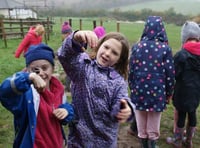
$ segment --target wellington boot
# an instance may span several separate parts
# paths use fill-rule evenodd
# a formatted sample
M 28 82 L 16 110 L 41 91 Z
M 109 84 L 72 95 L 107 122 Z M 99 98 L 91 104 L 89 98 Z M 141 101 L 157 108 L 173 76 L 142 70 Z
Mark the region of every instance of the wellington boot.
M 186 148 L 192 148 L 193 147 L 192 140 L 193 137 L 196 129 L 196 127 L 188 127 L 186 131 L 186 139 L 184 139 L 183 144 L 185 147 Z
M 156 140 L 148 140 L 148 148 L 159 148 L 156 144 Z
M 169 144 L 173 145 L 174 148 L 182 148 L 182 142 L 184 130 L 184 128 L 179 128 L 177 127 L 176 129 L 173 137 L 167 137 L 166 142 Z
M 146 138 L 140 138 L 141 146 L 141 148 L 148 148 L 148 139 Z

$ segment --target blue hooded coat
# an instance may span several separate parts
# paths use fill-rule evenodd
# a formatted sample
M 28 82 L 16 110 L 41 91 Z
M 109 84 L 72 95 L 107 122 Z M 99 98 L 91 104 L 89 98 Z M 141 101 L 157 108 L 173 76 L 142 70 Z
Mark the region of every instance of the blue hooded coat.
M 129 84 L 131 92 L 131 98 L 136 107 L 136 110 L 144 111 L 148 111 L 161 112 L 166 108 L 166 104 L 172 96 L 174 87 L 175 77 L 174 63 L 171 49 L 168 45 L 168 41 L 166 32 L 161 17 L 157 16 L 149 16 L 147 19 L 140 41 L 134 45 L 133 45 L 131 54 L 130 58 L 129 69 Z

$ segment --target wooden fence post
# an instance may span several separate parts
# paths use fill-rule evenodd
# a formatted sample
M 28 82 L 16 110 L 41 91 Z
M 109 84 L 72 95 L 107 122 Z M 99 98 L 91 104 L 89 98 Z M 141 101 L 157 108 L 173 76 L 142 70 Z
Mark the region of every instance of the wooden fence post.
M 0 19 L 0 39 L 4 38 L 3 37 L 3 19 Z
M 9 21 L 10 21 L 9 25 L 11 29 L 10 29 L 12 32 L 12 18 L 9 17 Z
M 70 17 L 69 22 L 69 24 L 72 28 L 72 19 Z
M 25 25 L 31 25 L 42 24 L 44 26 L 45 30 L 44 39 L 44 41 L 47 45 L 47 39 L 50 40 L 50 34 L 52 30 L 53 26 L 52 22 L 48 16 L 47 20 L 43 20 L 31 21 L 33 20 L 27 21 L 28 20 L 24 21 L 23 19 L 10 20 L 6 20 L 0 19 L 0 40 L 1 38 L 4 42 L 6 49 L 7 47 L 7 40 L 9 36 L 14 37 L 16 37 L 15 36 L 24 38 L 24 37 L 26 33 L 26 29 L 29 28 Z M 6 24 L 15 24 L 14 26 L 10 27 L 6 27 L 5 23 Z M 12 30 L 16 32 L 11 32 Z M 17 31 L 15 30 L 18 29 Z
M 49 25 L 50 27 L 49 17 L 47 17 L 47 40 L 49 40 L 49 36 L 50 32 Z
M 2 33 L 2 35 L 4 42 L 5 47 L 7 48 L 7 44 L 6 33 L 5 32 L 3 19 L 0 19 L 1 22 L 0 23 L 2 26 L 1 25 L 2 29 L 1 27 Z
M 103 22 L 104 21 L 100 20 L 100 26 L 103 26 Z
M 45 29 L 44 39 L 46 44 L 47 44 L 47 31 L 45 22 L 42 22 L 43 25 Z
M 120 32 L 120 24 L 121 23 L 117 22 L 117 32 Z
M 93 30 L 96 26 L 96 20 L 94 20 L 93 23 Z
M 80 19 L 80 30 L 82 30 L 82 19 Z
M 22 19 L 20 19 L 20 25 L 21 37 L 24 38 L 23 23 Z

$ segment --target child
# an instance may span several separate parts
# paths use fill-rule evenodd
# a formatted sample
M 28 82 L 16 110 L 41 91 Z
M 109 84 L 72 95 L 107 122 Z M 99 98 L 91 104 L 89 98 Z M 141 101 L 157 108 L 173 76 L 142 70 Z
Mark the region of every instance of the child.
M 43 26 L 43 25 L 38 24 L 38 25 L 31 27 L 30 28 L 28 32 L 25 37 L 19 45 L 16 51 L 15 52 L 15 57 L 18 58 L 19 58 L 22 52 L 25 54 L 30 46 L 31 45 L 36 45 L 41 43 L 42 42 L 42 38 L 45 32 L 45 30 Z
M 61 29 L 62 36 L 62 40 L 63 42 L 65 38 L 66 38 L 72 33 L 72 29 L 69 23 L 69 21 L 68 23 L 67 21 L 63 23 Z
M 187 21 L 182 27 L 181 33 L 182 43 L 182 49 L 174 55 L 176 78 L 176 83 L 173 98 L 173 103 L 178 113 L 178 118 L 175 133 L 173 137 L 168 137 L 166 142 L 178 148 L 182 146 L 182 142 L 188 148 L 192 148 L 192 138 L 194 134 L 197 121 L 196 111 L 199 105 L 200 97 L 200 91 L 199 93 L 200 87 L 200 41 L 199 43 L 200 35 L 200 29 L 197 23 L 191 21 Z M 184 132 L 185 122 L 188 119 L 188 123 L 186 127 L 186 140 L 183 140 L 183 136 Z
M 66 39 L 58 52 L 59 59 L 65 71 L 70 77 L 72 81 L 72 87 L 71 91 L 72 95 L 72 101 L 75 111 L 75 122 L 70 127 L 68 141 L 68 148 L 80 147 L 97 148 L 106 148 L 110 147 L 114 148 L 117 147 L 117 139 L 119 122 L 125 122 L 131 116 L 131 108 L 128 106 L 132 104 L 128 96 L 128 87 L 126 82 L 127 76 L 129 45 L 127 40 L 121 33 L 109 33 L 107 34 L 99 40 L 93 31 L 76 31 Z M 91 55 L 89 55 L 85 52 L 83 52 L 87 43 L 92 49 Z
M 68 23 L 67 21 L 63 23 L 61 28 L 62 38 L 62 42 L 72 33 L 72 29 L 69 23 L 69 21 Z M 68 92 L 70 92 L 71 80 L 67 74 L 66 77 L 66 83 L 65 90 Z
M 56 78 L 52 76 L 54 69 L 54 53 L 51 48 L 44 44 L 38 44 L 40 45 L 30 46 L 30 47 L 25 55 L 26 64 L 27 68 L 27 72 L 19 72 L 15 73 L 12 77 L 7 78 L 0 86 L 0 100 L 3 106 L 11 112 L 14 116 L 15 139 L 12 147 L 45 148 L 45 147 L 52 148 L 61 148 L 63 145 L 63 132 L 61 124 L 65 124 L 72 120 L 74 114 L 72 106 L 70 104 L 66 103 L 66 99 L 64 95 L 64 90 L 63 86 Z
M 140 41 L 133 46 L 130 58 L 129 69 L 129 78 L 128 78 L 132 101 L 135 105 L 135 114 L 138 132 L 138 137 L 140 138 L 141 144 L 143 148 L 152 148 L 156 147 L 156 142 L 159 138 L 160 134 L 160 126 L 161 114 L 166 107 L 166 105 L 169 101 L 173 92 L 175 74 L 173 62 L 172 51 L 168 45 L 168 41 L 162 18 L 158 16 L 149 16 L 146 21 L 142 35 Z
M 103 37 L 106 33 L 106 31 L 104 27 L 102 26 L 96 26 L 93 31 L 94 31 L 98 38 L 99 39 Z

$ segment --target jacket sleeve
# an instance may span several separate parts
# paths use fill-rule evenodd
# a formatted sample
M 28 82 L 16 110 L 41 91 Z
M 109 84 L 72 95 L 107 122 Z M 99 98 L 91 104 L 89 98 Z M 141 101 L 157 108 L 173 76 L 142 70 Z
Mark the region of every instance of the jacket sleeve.
M 184 70 L 185 60 L 186 60 L 185 57 L 181 51 L 179 51 L 175 54 L 174 59 L 175 71 L 175 75 L 176 79 L 178 79 Z
M 73 120 L 74 116 L 74 110 L 71 104 L 67 103 L 63 103 L 65 104 L 60 105 L 59 108 L 63 108 L 67 110 L 68 112 L 68 116 L 64 119 L 61 121 L 61 124 L 65 125 L 71 121 Z
M 168 48 L 167 53 L 166 51 L 166 55 L 164 59 L 164 60 L 166 75 L 165 82 L 166 80 L 166 98 L 167 100 L 166 99 L 167 103 L 171 97 L 172 97 L 175 83 L 175 72 L 174 61 L 171 48 Z
M 24 92 L 28 91 L 30 88 L 31 83 L 29 79 L 29 74 L 24 72 L 20 72 L 16 73 L 12 76 L 3 81 L 1 85 L 0 86 L 0 100 L 3 106 L 9 110 L 14 114 L 15 114 L 20 111 L 22 111 L 21 107 L 19 107 L 23 105 L 23 96 Z
M 135 72 L 134 68 L 135 70 L 135 65 L 133 61 L 133 60 L 135 57 L 135 49 L 137 46 L 136 45 L 132 47 L 130 57 L 129 64 L 128 79 L 128 83 L 131 90 L 133 89 L 135 84 L 134 83 L 135 76 Z
M 20 44 L 19 45 L 16 51 L 15 52 L 15 57 L 18 58 L 19 58 L 22 52 L 27 49 L 30 45 L 30 40 L 31 40 L 29 35 L 27 34 Z
M 86 45 L 81 44 L 73 40 L 73 36 L 74 34 L 73 32 L 70 36 L 65 39 L 62 45 L 58 50 L 58 58 L 62 66 L 66 73 L 70 78 L 73 82 L 73 80 L 77 80 L 83 73 L 84 65 L 84 59 L 87 57 L 89 57 L 88 54 L 84 53 L 82 49 L 82 47 L 85 47 Z
M 130 116 L 128 120 L 132 119 L 134 112 L 133 113 L 134 109 L 134 106 L 130 99 L 128 95 L 128 86 L 127 82 L 121 79 L 118 83 L 120 85 L 116 86 L 116 96 L 114 96 L 114 98 L 112 102 L 111 114 L 111 118 L 114 120 L 116 120 L 116 116 L 120 111 L 123 107 L 122 105 L 121 107 L 121 103 L 120 101 L 121 99 L 125 99 L 127 102 L 132 111 L 132 115 Z

